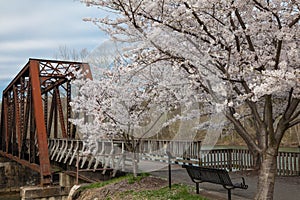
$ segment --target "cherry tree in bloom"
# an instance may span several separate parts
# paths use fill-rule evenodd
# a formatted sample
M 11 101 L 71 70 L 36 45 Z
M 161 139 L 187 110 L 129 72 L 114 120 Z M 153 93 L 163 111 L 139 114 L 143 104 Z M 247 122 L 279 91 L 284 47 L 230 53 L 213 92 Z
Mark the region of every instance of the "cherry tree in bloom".
M 186 72 L 197 100 L 208 102 L 224 114 L 234 127 L 236 131 L 243 139 L 255 157 L 255 162 L 259 171 L 258 190 L 255 199 L 273 199 L 274 179 L 276 172 L 276 158 L 281 140 L 287 130 L 300 122 L 299 114 L 300 90 L 300 56 L 299 51 L 300 39 L 300 1 L 294 0 L 154 0 L 82 0 L 89 6 L 98 6 L 116 13 L 116 18 L 109 18 L 85 19 L 93 22 L 103 30 L 110 34 L 113 39 L 136 44 L 136 48 L 129 50 L 128 54 L 131 64 L 135 68 L 153 63 L 159 66 L 173 69 L 169 79 L 175 74 Z M 246 125 L 245 121 L 251 122 L 251 126 Z M 172 77 L 179 82 L 178 76 Z
M 192 85 L 189 80 L 186 73 L 179 73 L 163 66 L 157 65 L 155 63 L 144 66 L 124 65 L 120 61 L 116 61 L 118 65 L 110 69 L 98 69 L 98 79 L 86 79 L 84 75 L 86 72 L 80 71 L 76 72 L 77 79 L 72 82 L 74 86 L 78 89 L 78 95 L 74 97 L 71 105 L 75 113 L 84 113 L 85 117 L 78 117 L 71 120 L 74 124 L 78 125 L 86 146 L 88 146 L 88 153 L 96 154 L 96 144 L 99 139 L 121 139 L 125 141 L 127 151 L 131 153 L 133 157 L 133 171 L 136 176 L 137 169 L 139 144 L 141 140 L 145 138 L 153 138 L 156 134 L 175 120 L 179 120 L 177 116 L 171 117 L 166 121 L 166 115 L 179 107 L 183 104 L 186 105 L 188 101 L 190 105 L 199 101 L 191 88 Z M 199 112 L 192 116 L 196 119 Z M 170 65 L 166 60 L 165 64 Z M 192 115 L 188 113 L 189 117 Z

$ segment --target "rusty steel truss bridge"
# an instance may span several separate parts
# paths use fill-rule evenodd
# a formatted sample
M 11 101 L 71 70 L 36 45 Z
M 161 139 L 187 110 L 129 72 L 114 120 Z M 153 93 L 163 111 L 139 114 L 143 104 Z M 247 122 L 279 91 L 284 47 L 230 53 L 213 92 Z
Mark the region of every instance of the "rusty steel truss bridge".
M 71 100 L 71 86 L 70 82 L 73 77 L 74 70 L 85 69 L 89 69 L 89 65 L 85 63 L 49 60 L 35 59 L 29 59 L 28 63 L 24 67 L 11 82 L 3 92 L 2 100 L 0 146 L 0 155 L 7 157 L 40 173 L 41 175 L 41 182 L 43 185 L 50 184 L 51 180 L 51 170 L 48 147 L 48 138 L 60 138 L 70 139 L 75 138 L 75 129 L 68 120 L 71 116 L 71 109 L 69 103 Z

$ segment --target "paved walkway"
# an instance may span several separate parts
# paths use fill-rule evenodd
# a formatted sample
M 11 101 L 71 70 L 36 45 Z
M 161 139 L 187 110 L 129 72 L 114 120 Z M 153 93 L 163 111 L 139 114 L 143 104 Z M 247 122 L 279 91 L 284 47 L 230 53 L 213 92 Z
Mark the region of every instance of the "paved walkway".
M 274 200 L 300 200 L 300 176 L 296 177 L 276 177 L 275 183 Z M 256 191 L 257 180 L 257 176 L 249 173 L 245 173 L 242 175 L 245 179 L 245 181 L 248 186 L 247 190 L 240 189 L 236 189 L 232 190 L 232 200 L 242 200 L 253 199 L 255 195 Z M 201 183 L 200 186 L 200 194 L 212 200 L 223 200 L 227 199 L 227 190 L 220 185 L 213 184 L 209 183 Z M 191 180 L 186 171 L 186 170 L 177 165 L 172 165 L 172 182 L 177 183 L 182 183 L 189 184 L 195 186 L 195 185 Z M 152 175 L 157 176 L 168 178 L 168 168 L 164 167 L 165 168 L 151 172 Z M 230 176 L 233 180 L 233 182 L 241 182 L 241 175 L 234 173 L 230 173 Z

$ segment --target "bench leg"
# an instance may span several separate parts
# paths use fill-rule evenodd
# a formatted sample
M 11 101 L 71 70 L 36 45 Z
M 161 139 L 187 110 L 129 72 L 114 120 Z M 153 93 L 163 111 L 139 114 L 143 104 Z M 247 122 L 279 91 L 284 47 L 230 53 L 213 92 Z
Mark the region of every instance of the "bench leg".
M 196 193 L 199 194 L 199 183 L 196 183 Z
M 228 191 L 228 200 L 231 200 L 231 189 L 227 189 Z

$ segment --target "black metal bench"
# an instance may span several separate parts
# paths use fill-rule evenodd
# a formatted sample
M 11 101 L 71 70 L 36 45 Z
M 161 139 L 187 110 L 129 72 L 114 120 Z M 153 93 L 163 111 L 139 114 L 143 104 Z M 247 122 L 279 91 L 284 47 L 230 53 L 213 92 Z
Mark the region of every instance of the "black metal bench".
M 186 168 L 186 169 L 190 177 L 195 184 L 196 182 L 196 191 L 198 195 L 199 193 L 199 183 L 206 182 L 208 182 L 222 185 L 228 192 L 228 200 L 231 200 L 231 190 L 235 188 L 246 189 L 249 187 L 245 184 L 245 180 L 242 176 L 242 183 L 239 183 L 233 184 L 229 175 L 227 171 L 222 169 L 218 169 L 201 167 L 189 165 L 184 165 L 181 167 Z

